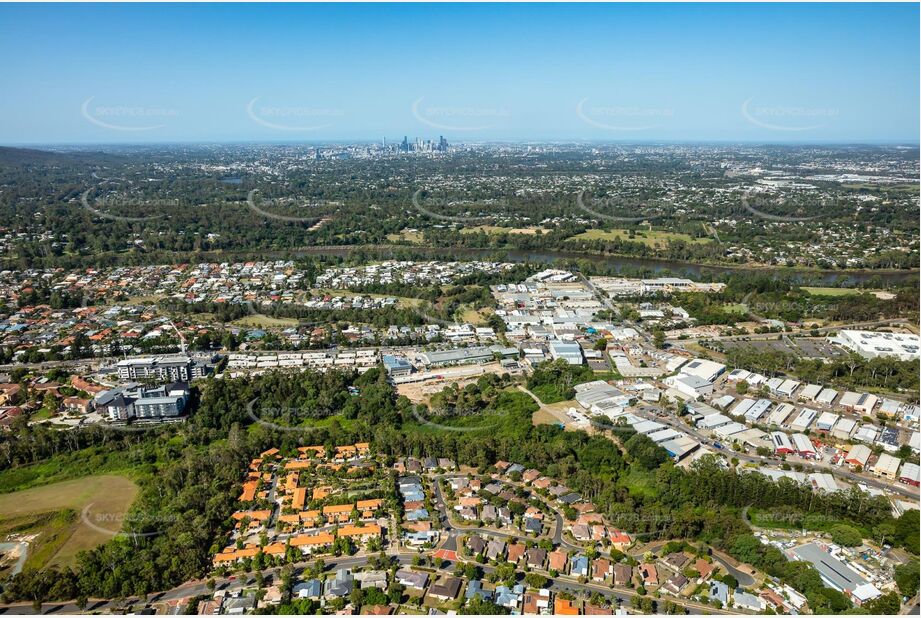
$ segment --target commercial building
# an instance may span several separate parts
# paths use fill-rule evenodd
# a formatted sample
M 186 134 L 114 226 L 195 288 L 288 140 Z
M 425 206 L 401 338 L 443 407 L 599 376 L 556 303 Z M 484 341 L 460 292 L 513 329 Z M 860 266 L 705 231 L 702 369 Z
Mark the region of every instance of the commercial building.
M 790 438 L 794 448 L 799 456 L 809 459 L 814 458 L 816 454 L 815 448 L 809 438 L 805 434 L 799 433 L 794 433 Z
M 863 414 L 870 414 L 878 401 L 877 395 L 859 393 L 847 391 L 842 396 L 838 404 L 846 410 Z
M 581 347 L 578 343 L 572 342 L 567 342 L 560 340 L 552 340 L 548 342 L 550 355 L 555 360 L 561 359 L 572 365 L 579 365 L 583 364 L 584 360 Z
M 899 480 L 900 482 L 918 487 L 921 482 L 921 468 L 916 464 L 910 462 L 906 462 L 902 466 L 899 472 Z
M 188 382 L 195 378 L 202 377 L 208 373 L 207 364 L 198 363 L 188 356 L 181 355 L 135 358 L 119 361 L 116 366 L 120 380 L 140 380 L 155 379 L 160 381 L 183 382 Z
M 840 418 L 841 417 L 831 412 L 823 412 L 818 418 L 815 423 L 815 428 L 820 431 L 830 432 Z
M 865 445 L 861 444 L 852 447 L 845 458 L 845 462 L 854 467 L 859 467 L 866 468 L 867 463 L 871 454 L 870 448 Z
M 411 374 L 413 370 L 413 367 L 408 360 L 402 357 L 391 355 L 382 355 L 382 362 L 389 376 L 397 378 L 407 376 Z
M 776 431 L 771 434 L 771 438 L 774 445 L 774 449 L 776 453 L 782 455 L 794 453 L 794 448 L 788 436 L 782 432 Z
M 666 379 L 666 383 L 673 387 L 677 391 L 691 398 L 706 397 L 711 395 L 713 391 L 713 384 L 709 381 L 695 375 L 683 373 Z
M 790 423 L 790 428 L 796 431 L 804 431 L 810 427 L 818 414 L 817 411 L 807 408 L 802 408 L 798 416 Z
M 504 358 L 517 358 L 519 354 L 517 348 L 508 348 L 500 346 L 492 346 L 488 347 L 474 347 L 435 351 L 428 351 L 420 354 L 419 357 L 426 366 L 444 366 L 493 362 L 497 356 Z
M 842 418 L 835 425 L 831 431 L 831 435 L 838 439 L 845 440 L 850 439 L 857 427 L 857 423 L 854 419 Z
M 871 469 L 874 475 L 888 479 L 893 481 L 896 480 L 901 460 L 893 456 L 886 453 L 882 453 L 875 465 Z
M 867 584 L 866 580 L 843 562 L 832 556 L 815 543 L 809 543 L 792 549 L 789 554 L 792 559 L 802 560 L 812 563 L 819 573 L 822 580 L 826 585 L 846 594 L 850 594 L 859 587 Z
M 903 361 L 917 361 L 921 356 L 921 337 L 913 334 L 875 332 L 869 331 L 844 330 L 839 332 L 836 337 L 829 337 L 831 341 L 855 352 L 865 358 L 888 357 L 893 357 Z
M 822 386 L 815 384 L 806 384 L 800 391 L 797 396 L 800 400 L 809 401 L 815 401 L 822 390 Z
M 702 359 L 695 359 L 681 367 L 681 373 L 695 376 L 708 382 L 714 382 L 726 369 L 725 365 L 708 360 Z
M 816 398 L 816 401 L 821 404 L 828 405 L 832 405 L 838 394 L 836 390 L 829 388 L 823 388 Z
M 768 415 L 768 424 L 781 427 L 787 427 L 786 421 L 792 416 L 798 416 L 795 412 L 794 406 L 788 403 L 781 403 Z
M 97 410 L 107 415 L 111 421 L 149 420 L 163 420 L 179 417 L 187 404 L 190 392 L 187 385 L 179 382 L 157 387 L 144 387 L 137 384 L 132 384 L 100 393 L 95 399 L 94 404 Z

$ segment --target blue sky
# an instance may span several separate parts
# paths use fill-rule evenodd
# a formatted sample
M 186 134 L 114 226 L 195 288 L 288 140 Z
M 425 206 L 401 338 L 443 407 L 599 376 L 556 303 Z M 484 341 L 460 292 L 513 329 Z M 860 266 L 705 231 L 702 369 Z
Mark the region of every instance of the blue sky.
M 919 6 L 915 4 L 649 4 L 569 4 L 227 5 L 175 4 L 147 5 L 2 4 L 0 10 L 0 143 L 116 143 L 190 141 L 312 141 L 444 136 L 453 141 L 570 139 L 635 141 L 918 142 L 919 129 Z

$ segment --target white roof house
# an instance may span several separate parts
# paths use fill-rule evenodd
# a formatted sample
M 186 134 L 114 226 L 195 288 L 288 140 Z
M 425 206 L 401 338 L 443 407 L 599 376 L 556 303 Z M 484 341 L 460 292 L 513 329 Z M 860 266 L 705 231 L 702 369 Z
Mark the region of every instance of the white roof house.
M 747 380 L 747 378 L 752 374 L 748 371 L 743 369 L 738 368 L 733 370 L 728 374 L 727 379 L 730 382 Z
M 725 409 L 735 401 L 735 397 L 727 394 L 713 400 L 712 403 L 714 406 L 721 409 Z
M 713 386 L 711 382 L 696 375 L 681 373 L 676 376 L 667 378 L 665 382 L 681 393 L 694 398 L 710 395 L 713 390 Z
M 833 492 L 841 490 L 842 486 L 837 481 L 831 474 L 819 472 L 817 473 L 810 473 L 807 477 L 815 490 L 825 492 Z
M 882 595 L 882 592 L 877 587 L 870 583 L 866 583 L 856 587 L 851 594 L 859 606 Z
M 646 435 L 659 430 L 666 428 L 665 424 L 649 420 L 644 420 L 632 426 L 637 433 Z
M 686 434 L 684 434 L 668 427 L 646 434 L 654 442 L 658 444 L 659 443 L 678 438 Z

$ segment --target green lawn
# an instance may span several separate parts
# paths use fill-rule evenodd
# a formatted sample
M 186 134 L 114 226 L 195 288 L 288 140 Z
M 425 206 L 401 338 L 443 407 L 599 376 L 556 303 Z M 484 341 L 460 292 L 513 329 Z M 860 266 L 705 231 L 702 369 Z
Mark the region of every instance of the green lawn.
M 631 239 L 628 231 L 618 229 L 612 230 L 592 229 L 572 237 L 567 240 L 626 240 L 643 243 L 651 247 L 664 247 L 668 242 L 680 240 L 690 244 L 702 244 L 712 241 L 708 238 L 695 238 L 687 234 L 655 230 L 645 230 L 636 232 L 635 237 Z
M 654 472 L 640 469 L 636 467 L 632 467 L 628 475 L 619 480 L 618 484 L 627 489 L 632 495 L 646 497 L 656 497 L 655 480 L 655 476 Z
M 855 295 L 863 293 L 871 293 L 880 291 L 876 290 L 850 288 L 819 287 L 802 287 L 801 289 L 812 295 L 835 296 L 846 296 Z
M 90 549 L 115 537 L 121 527 L 122 519 L 136 496 L 138 488 L 130 479 L 119 475 L 97 475 L 32 488 L 0 495 L 0 531 L 38 535 L 30 544 L 26 567 L 39 569 L 49 564 L 72 565 L 78 552 Z M 83 518 L 85 512 L 88 523 Z

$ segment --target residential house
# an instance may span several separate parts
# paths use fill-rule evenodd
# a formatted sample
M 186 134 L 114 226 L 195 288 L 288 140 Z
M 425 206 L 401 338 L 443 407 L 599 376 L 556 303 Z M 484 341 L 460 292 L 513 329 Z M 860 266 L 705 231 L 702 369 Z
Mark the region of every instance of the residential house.
M 612 568 L 609 560 L 604 558 L 596 558 L 592 565 L 592 581 L 603 582 L 611 573 Z

